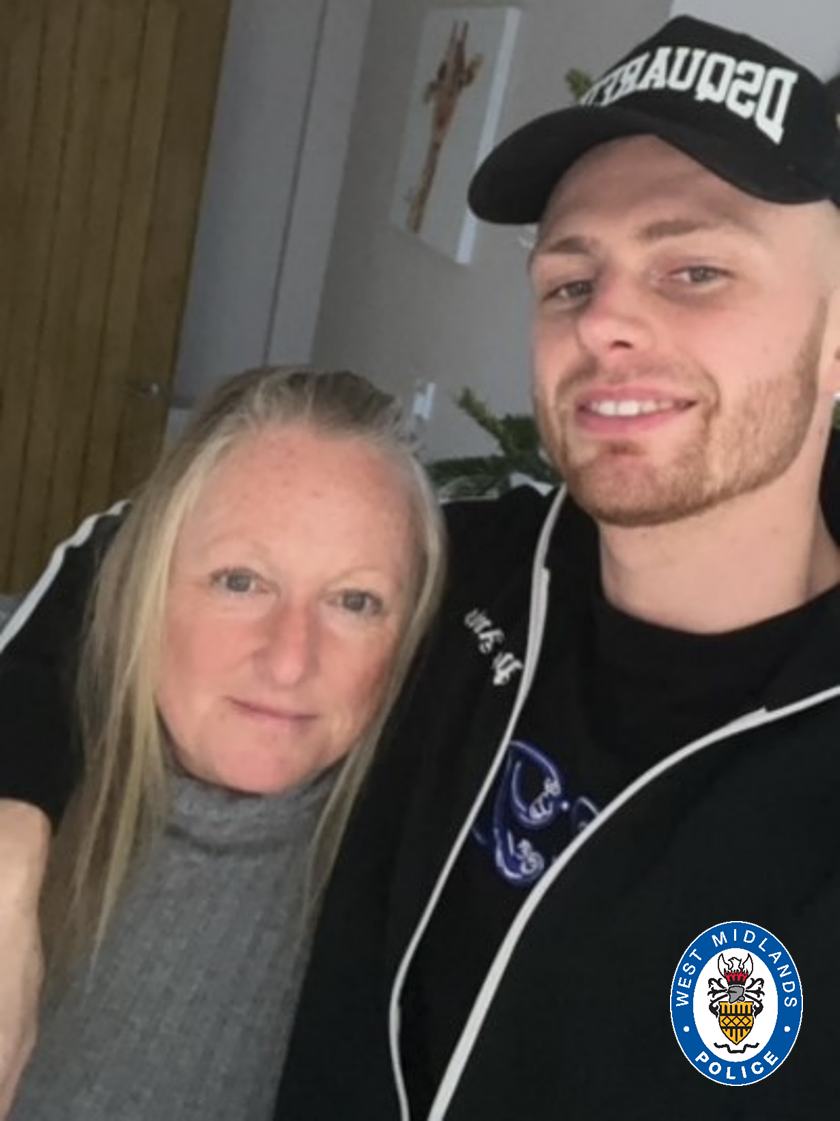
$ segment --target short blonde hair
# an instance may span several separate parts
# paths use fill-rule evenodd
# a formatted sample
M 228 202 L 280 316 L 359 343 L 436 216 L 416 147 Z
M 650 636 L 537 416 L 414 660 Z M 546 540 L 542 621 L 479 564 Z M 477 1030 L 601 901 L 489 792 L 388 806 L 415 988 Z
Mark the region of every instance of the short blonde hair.
M 414 565 L 411 604 L 382 700 L 362 742 L 355 745 L 335 785 L 320 824 L 313 866 L 313 885 L 319 889 L 329 872 L 351 807 L 366 772 L 381 729 L 439 601 L 444 571 L 444 534 L 436 497 L 404 434 L 397 402 L 365 379 L 347 371 L 330 372 L 276 367 L 245 371 L 222 384 L 195 415 L 180 438 L 166 453 L 136 496 L 103 561 L 89 607 L 89 617 L 81 657 L 77 696 L 86 772 L 57 837 L 44 900 L 44 930 L 49 956 L 54 963 L 99 947 L 133 861 L 162 830 L 167 808 L 165 736 L 155 702 L 158 656 L 162 641 L 170 564 L 181 527 L 214 469 L 242 438 L 273 428 L 302 423 L 322 435 L 357 439 L 382 453 L 403 479 L 415 534 Z

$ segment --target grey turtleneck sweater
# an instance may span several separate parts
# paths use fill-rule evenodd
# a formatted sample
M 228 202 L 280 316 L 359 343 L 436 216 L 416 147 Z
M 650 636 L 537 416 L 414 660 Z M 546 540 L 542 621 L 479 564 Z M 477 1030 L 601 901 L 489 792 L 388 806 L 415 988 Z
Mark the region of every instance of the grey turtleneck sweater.
M 294 791 L 271 797 L 241 796 L 179 775 L 173 778 L 172 814 L 164 838 L 133 876 L 93 970 L 82 969 L 45 1001 L 38 1045 L 11 1113 L 11 1121 L 269 1121 L 306 955 L 301 939 L 308 848 L 335 773 L 331 772 Z

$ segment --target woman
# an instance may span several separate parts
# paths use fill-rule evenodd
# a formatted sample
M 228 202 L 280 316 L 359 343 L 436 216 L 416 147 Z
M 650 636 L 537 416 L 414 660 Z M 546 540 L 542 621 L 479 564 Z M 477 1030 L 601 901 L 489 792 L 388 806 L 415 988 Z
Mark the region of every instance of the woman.
M 434 496 L 402 439 L 392 400 L 352 374 L 269 370 L 242 374 L 221 388 L 163 460 L 116 530 L 100 570 L 81 657 L 78 696 L 85 760 L 84 778 L 54 842 L 44 895 L 44 931 L 50 971 L 38 1045 L 11 1110 L 14 1120 L 136 1117 L 269 1119 L 303 963 L 311 904 L 330 862 L 383 721 L 436 604 L 442 577 L 442 537 Z

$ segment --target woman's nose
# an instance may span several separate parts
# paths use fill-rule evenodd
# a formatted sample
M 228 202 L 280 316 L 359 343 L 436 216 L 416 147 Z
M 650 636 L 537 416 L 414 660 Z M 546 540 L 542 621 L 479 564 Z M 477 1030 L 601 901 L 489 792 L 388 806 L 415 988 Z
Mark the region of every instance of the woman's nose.
M 265 621 L 260 650 L 260 655 L 274 682 L 279 685 L 288 686 L 297 684 L 311 675 L 318 663 L 318 626 L 315 614 L 308 605 L 287 602 L 278 604 Z

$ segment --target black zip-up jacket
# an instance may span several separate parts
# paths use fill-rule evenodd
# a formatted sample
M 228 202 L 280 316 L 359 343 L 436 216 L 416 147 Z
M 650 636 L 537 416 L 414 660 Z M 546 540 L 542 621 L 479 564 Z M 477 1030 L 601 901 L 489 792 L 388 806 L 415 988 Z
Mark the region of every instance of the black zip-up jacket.
M 555 862 L 531 894 L 497 955 L 428 1116 L 449 1121 L 504 1121 L 600 1118 L 825 1118 L 836 1113 L 834 1058 L 840 1045 L 840 983 L 835 958 L 840 922 L 840 623 L 835 605 L 807 644 L 795 651 L 768 691 L 764 708 L 674 753 L 623 791 Z M 557 501 L 524 489 L 496 502 L 466 504 L 450 509 L 453 567 L 444 613 L 377 757 L 326 895 L 276 1113 L 278 1121 L 400 1121 L 413 1116 L 405 1098 L 405 1071 L 412 1058 L 399 1050 L 405 983 L 414 951 L 498 762 L 537 663 L 549 578 L 542 560 L 553 532 L 556 554 L 595 559 L 594 528 L 570 503 L 557 515 Z M 723 1085 L 699 1073 L 679 1050 L 671 1024 L 672 982 L 687 950 L 702 932 L 733 920 L 763 927 L 782 943 L 798 970 L 805 1011 L 796 1044 L 779 1069 L 753 1085 Z M 4 679 L 25 690 L 26 667 L 35 667 L 54 605 L 46 595 L 8 647 L 0 680 L 0 705 L 10 710 Z M 12 732 L 32 736 L 38 714 L 31 706 Z M 49 748 L 46 716 L 27 750 Z M 29 800 L 40 801 L 36 768 L 27 765 Z M 61 802 L 55 784 L 48 782 L 54 807 Z M 731 1060 L 735 1079 L 744 1060 Z M 0 793 L 11 788 L 0 771 Z M 42 702 L 41 713 L 61 709 Z
M 836 1115 L 840 1048 L 840 978 L 835 960 L 840 937 L 840 611 L 835 597 L 817 635 L 793 654 L 767 692 L 763 708 L 668 756 L 617 797 L 557 860 L 534 889 L 496 956 L 428 1116 L 449 1121 L 544 1121 L 599 1119 L 821 1119 Z M 401 1052 L 400 1029 L 413 954 L 508 739 L 538 657 L 549 575 L 542 562 L 550 533 L 551 501 L 525 489 L 497 502 L 472 504 L 451 512 L 453 572 L 444 613 L 412 691 L 406 695 L 353 819 L 324 906 L 276 1112 L 277 1121 L 417 1121 L 404 1092 L 412 1056 Z M 730 921 L 761 926 L 781 942 L 797 968 L 804 1001 L 800 1035 L 781 1067 L 763 1058 L 766 1047 L 721 1062 L 723 1084 L 699 1073 L 679 1050 L 671 1022 L 673 981 L 685 954 L 702 933 Z M 552 553 L 580 559 L 588 551 L 596 564 L 594 527 L 569 504 L 559 517 Z M 773 1075 L 741 1086 L 753 1062 Z M 769 969 L 756 952 L 756 975 Z M 553 560 L 552 580 L 564 577 Z

